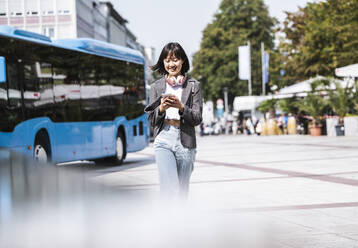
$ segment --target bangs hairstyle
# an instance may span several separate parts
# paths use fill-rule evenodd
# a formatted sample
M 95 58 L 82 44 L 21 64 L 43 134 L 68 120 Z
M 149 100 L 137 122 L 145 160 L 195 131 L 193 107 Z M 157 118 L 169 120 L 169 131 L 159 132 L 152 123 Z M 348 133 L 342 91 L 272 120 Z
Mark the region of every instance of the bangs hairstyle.
M 163 75 L 167 75 L 168 73 L 165 69 L 163 60 L 169 55 L 173 55 L 178 59 L 182 59 L 183 63 L 181 70 L 181 74 L 185 76 L 185 73 L 189 71 L 190 67 L 189 63 L 188 58 L 184 50 L 179 43 L 173 42 L 171 42 L 164 46 L 162 50 L 158 60 L 156 64 L 151 67 L 152 70 L 158 72 Z

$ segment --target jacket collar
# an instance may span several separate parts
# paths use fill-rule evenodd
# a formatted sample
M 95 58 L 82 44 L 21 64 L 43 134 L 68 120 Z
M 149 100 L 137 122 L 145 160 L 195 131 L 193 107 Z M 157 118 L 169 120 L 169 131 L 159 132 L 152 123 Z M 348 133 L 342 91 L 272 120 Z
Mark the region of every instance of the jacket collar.
M 182 87 L 183 89 L 181 98 L 181 102 L 184 104 L 186 103 L 190 95 L 191 90 L 193 86 L 192 83 L 188 82 L 190 81 L 190 78 L 188 76 Z M 166 88 L 166 84 L 165 77 L 162 77 L 159 82 L 158 93 L 159 97 L 160 96 L 165 93 Z

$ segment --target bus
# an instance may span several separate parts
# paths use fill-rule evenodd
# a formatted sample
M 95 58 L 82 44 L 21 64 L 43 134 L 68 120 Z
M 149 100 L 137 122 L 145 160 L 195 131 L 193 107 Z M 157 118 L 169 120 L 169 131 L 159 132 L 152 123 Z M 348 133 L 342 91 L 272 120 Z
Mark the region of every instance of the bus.
M 50 161 L 55 164 L 65 162 L 81 160 L 93 160 L 108 157 L 118 164 L 122 163 L 128 152 L 135 152 L 143 149 L 149 144 L 149 138 L 147 117 L 143 110 L 146 103 L 145 70 L 145 62 L 141 53 L 135 50 L 87 38 L 52 40 L 45 36 L 7 26 L 0 26 L 0 147 L 8 148 L 31 156 L 40 161 Z

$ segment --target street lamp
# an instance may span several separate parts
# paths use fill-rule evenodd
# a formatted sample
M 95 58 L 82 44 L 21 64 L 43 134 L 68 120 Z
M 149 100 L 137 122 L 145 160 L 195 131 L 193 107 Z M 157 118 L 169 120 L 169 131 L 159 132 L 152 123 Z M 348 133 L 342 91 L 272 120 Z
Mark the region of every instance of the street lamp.
M 228 134 L 229 133 L 227 121 L 228 115 L 228 87 L 224 87 L 223 89 L 224 95 L 225 111 L 224 109 L 225 117 L 225 134 Z
M 225 111 L 225 116 L 227 116 L 228 112 L 228 87 L 224 87 L 223 89 L 224 97 L 225 108 L 224 113 Z

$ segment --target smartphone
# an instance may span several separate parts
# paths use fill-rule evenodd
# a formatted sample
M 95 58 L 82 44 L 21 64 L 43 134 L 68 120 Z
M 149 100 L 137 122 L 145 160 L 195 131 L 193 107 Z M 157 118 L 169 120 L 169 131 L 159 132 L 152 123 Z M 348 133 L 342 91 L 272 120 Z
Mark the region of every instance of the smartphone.
M 169 93 L 168 93 L 166 94 L 162 94 L 163 99 L 164 98 L 167 97 L 174 95 Z

